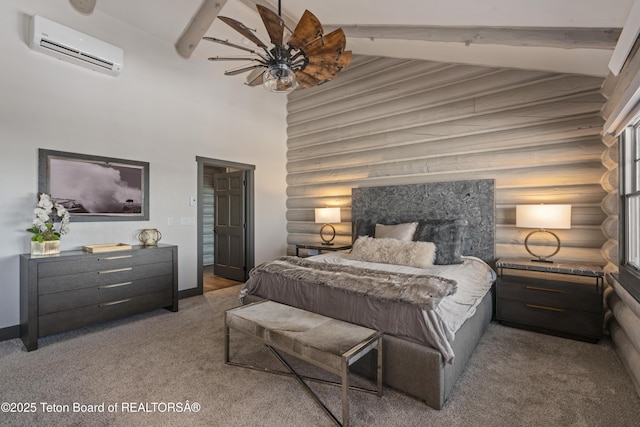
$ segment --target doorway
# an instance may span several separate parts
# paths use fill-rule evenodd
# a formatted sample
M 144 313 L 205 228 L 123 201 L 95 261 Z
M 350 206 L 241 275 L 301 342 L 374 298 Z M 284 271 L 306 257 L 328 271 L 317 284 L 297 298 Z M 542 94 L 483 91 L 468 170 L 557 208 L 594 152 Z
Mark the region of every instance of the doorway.
M 239 284 L 245 281 L 248 273 L 254 265 L 254 176 L 255 166 L 197 156 L 196 160 L 198 165 L 198 195 L 197 199 L 198 217 L 198 263 L 198 285 L 193 294 L 198 294 Z

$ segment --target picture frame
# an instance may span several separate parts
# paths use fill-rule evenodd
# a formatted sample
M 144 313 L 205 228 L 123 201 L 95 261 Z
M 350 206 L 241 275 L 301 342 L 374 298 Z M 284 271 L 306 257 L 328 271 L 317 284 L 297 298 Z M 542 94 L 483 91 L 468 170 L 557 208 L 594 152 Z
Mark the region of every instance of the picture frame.
M 70 221 L 81 222 L 118 221 L 140 221 L 149 220 L 149 163 L 145 162 L 59 151 L 44 149 L 39 149 L 39 165 L 38 192 L 50 194 L 52 200 L 61 204 L 70 212 Z

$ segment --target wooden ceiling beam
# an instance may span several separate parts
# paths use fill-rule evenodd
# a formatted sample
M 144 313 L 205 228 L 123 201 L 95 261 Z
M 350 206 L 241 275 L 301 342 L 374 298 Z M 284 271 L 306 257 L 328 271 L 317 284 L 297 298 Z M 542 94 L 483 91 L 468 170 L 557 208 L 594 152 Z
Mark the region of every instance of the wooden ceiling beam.
M 79 12 L 85 15 L 89 15 L 93 13 L 96 5 L 96 0 L 70 0 L 71 5 Z
M 545 47 L 569 49 L 598 49 L 613 50 L 621 33 L 621 28 L 561 28 L 539 27 L 473 27 L 417 26 L 367 25 L 324 25 L 325 31 L 329 32 L 337 28 L 342 28 L 347 37 L 377 39 L 418 40 L 433 42 L 441 42 L 462 43 L 468 46 L 472 44 L 484 44 L 514 46 Z M 250 0 L 241 0 L 245 2 Z
M 253 11 L 257 13 L 257 9 L 256 6 L 259 5 L 266 7 L 272 10 L 277 13 L 278 9 L 277 0 L 273 1 L 259 0 L 239 0 Z M 283 8 L 281 17 L 284 21 L 286 26 L 293 30 L 296 26 L 298 21 L 286 13 Z
M 189 58 L 196 47 L 202 38 L 208 30 L 224 5 L 226 4 L 227 0 L 204 0 L 199 8 L 179 38 L 175 45 L 177 53 L 184 58 Z

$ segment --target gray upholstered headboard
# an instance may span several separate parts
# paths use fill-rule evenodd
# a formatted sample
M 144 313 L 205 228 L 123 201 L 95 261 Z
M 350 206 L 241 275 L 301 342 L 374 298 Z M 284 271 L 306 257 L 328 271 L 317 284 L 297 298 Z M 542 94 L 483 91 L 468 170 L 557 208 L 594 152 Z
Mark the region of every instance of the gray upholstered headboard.
M 495 220 L 494 179 L 458 181 L 391 186 L 352 188 L 352 220 L 354 224 L 359 220 L 385 224 L 395 224 L 423 220 L 439 220 L 462 219 L 468 222 L 467 230 L 463 238 L 462 254 L 474 256 L 482 259 L 493 266 L 495 262 Z

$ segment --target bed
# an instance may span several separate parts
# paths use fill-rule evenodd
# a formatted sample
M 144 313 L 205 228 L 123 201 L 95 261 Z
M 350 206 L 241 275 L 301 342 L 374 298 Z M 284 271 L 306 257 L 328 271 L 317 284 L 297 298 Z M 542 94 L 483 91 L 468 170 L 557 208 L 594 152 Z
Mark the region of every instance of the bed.
M 241 291 L 242 302 L 246 304 L 260 299 L 270 299 L 328 316 L 384 331 L 384 384 L 424 401 L 428 406 L 438 409 L 442 408 L 492 317 L 494 300 L 491 289 L 495 279 L 495 212 L 493 180 L 474 180 L 393 186 L 353 188 L 352 195 L 353 250 L 349 253 L 329 253 L 308 258 L 286 257 L 256 267 Z M 353 370 L 375 378 L 376 357 L 366 357 L 357 363 Z M 371 291 L 385 286 L 390 290 L 371 296 Z M 399 250 L 379 250 L 388 244 L 399 245 Z M 425 257 L 431 257 L 428 263 L 423 261 Z

